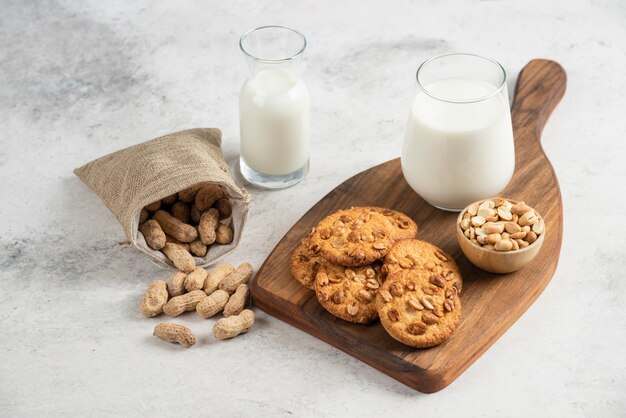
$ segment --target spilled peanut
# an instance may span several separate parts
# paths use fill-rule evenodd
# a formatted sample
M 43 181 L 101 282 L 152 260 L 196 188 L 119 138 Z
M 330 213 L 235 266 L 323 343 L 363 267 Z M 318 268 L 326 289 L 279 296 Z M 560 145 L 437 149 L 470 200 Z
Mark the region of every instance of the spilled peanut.
M 175 317 L 189 311 L 196 311 L 202 318 L 209 318 L 223 311 L 225 318 L 217 322 L 213 329 L 214 335 L 219 339 L 231 338 L 247 331 L 254 321 L 254 313 L 248 309 L 244 309 L 250 297 L 250 291 L 247 282 L 252 274 L 252 266 L 248 263 L 243 263 L 236 268 L 232 265 L 227 263 L 221 263 L 209 271 L 202 268 L 195 268 L 189 272 L 179 271 L 172 274 L 166 281 L 158 280 L 151 282 L 141 300 L 140 309 L 143 315 L 147 317 L 153 317 L 163 313 L 169 316 Z M 188 347 L 196 343 L 196 338 L 191 330 L 181 325 L 170 323 L 160 323 L 154 329 L 153 335 L 167 341 Z
M 222 340 L 235 337 L 240 334 L 247 332 L 249 328 L 253 325 L 255 318 L 253 311 L 245 308 L 240 314 L 219 320 L 213 327 L 213 333 L 216 338 Z
M 168 293 L 166 283 L 162 280 L 154 280 L 148 287 L 140 305 L 140 309 L 143 315 L 147 317 L 153 317 L 161 313 L 168 300 Z
M 233 295 L 231 295 L 223 309 L 223 313 L 225 317 L 229 317 L 235 315 L 237 315 L 242 312 L 249 297 L 249 288 L 247 284 L 240 284 Z
M 153 333 L 153 335 L 165 341 L 172 343 L 177 343 L 185 347 L 190 347 L 196 343 L 196 338 L 193 332 L 188 328 L 182 325 L 170 323 L 160 323 L 155 326 Z

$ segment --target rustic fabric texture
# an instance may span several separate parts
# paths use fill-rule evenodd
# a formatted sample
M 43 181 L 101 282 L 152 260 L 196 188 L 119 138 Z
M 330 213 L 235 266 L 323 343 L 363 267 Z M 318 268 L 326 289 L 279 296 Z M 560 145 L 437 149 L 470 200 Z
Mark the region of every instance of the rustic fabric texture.
M 159 251 L 153 250 L 147 246 L 142 234 L 138 232 L 139 213 L 144 206 L 194 185 L 202 183 L 215 183 L 223 186 L 233 203 L 232 226 L 234 233 L 233 242 L 228 245 L 211 245 L 206 255 L 202 258 L 196 257 L 197 266 L 206 266 L 217 261 L 236 247 L 240 239 L 247 215 L 249 199 L 246 190 L 238 187 L 228 173 L 228 167 L 223 158 L 221 150 L 221 130 L 212 128 L 199 128 L 177 132 L 130 147 L 99 158 L 74 170 L 75 174 L 98 195 L 117 218 L 122 226 L 127 238 L 142 252 L 159 265 L 173 267 L 172 263 Z

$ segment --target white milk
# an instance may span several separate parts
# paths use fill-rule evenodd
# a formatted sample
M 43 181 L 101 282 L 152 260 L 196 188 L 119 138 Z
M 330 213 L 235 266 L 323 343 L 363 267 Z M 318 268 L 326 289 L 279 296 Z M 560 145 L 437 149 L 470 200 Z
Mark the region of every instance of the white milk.
M 246 164 L 254 170 L 263 174 L 280 176 L 291 173 L 303 167 L 309 158 L 310 127 L 309 114 L 309 98 L 308 91 L 303 81 L 289 69 L 269 67 L 260 71 L 246 81 L 242 88 L 239 101 L 240 118 L 241 154 Z
M 460 209 L 477 200 L 498 194 L 507 184 L 512 176 L 515 166 L 514 145 L 508 98 L 504 90 L 490 98 L 474 103 L 451 103 L 435 99 L 420 91 L 413 102 L 408 122 L 401 161 L 403 173 L 410 186 L 423 198 L 431 204 L 441 208 Z M 494 86 L 482 81 L 467 79 L 448 79 L 432 82 L 424 87 L 433 95 L 455 101 L 471 100 L 486 96 L 496 90 Z

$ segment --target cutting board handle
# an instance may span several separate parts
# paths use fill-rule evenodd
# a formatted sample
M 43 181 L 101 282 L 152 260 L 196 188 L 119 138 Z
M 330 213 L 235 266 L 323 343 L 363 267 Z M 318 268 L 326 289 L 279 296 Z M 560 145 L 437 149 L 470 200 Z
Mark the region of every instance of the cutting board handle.
M 513 121 L 513 127 L 515 131 L 530 129 L 534 131 L 534 137 L 539 141 L 545 124 L 553 111 L 565 94 L 567 79 L 566 73 L 562 66 L 556 62 L 544 59 L 533 59 L 523 68 L 518 77 L 512 109 Z

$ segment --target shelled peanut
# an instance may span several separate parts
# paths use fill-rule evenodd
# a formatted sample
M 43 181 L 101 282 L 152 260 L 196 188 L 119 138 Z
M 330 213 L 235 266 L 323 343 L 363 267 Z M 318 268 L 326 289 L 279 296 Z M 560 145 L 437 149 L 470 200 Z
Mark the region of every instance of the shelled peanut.
M 545 230 L 544 220 L 529 206 L 524 202 L 513 203 L 505 199 L 496 198 L 469 206 L 463 215 L 460 225 L 466 238 L 475 244 L 487 249 L 503 252 L 522 249 L 534 243 Z
M 234 233 L 232 225 L 232 202 L 228 197 L 223 187 L 215 184 L 199 184 L 166 197 L 159 201 L 151 203 L 140 211 L 138 229 L 143 235 L 147 245 L 152 249 L 161 251 L 179 269 L 189 272 L 195 269 L 195 261 L 192 257 L 204 257 L 212 245 L 228 245 L 233 241 Z
M 177 317 L 185 312 L 196 311 L 198 315 L 204 318 L 210 318 L 222 312 L 229 321 L 220 320 L 213 329 L 215 337 L 219 339 L 231 338 L 247 331 L 254 321 L 254 315 L 251 310 L 245 308 L 249 300 L 250 291 L 247 283 L 253 272 L 252 267 L 249 263 L 243 263 L 236 268 L 232 265 L 225 263 L 216 266 L 209 271 L 202 268 L 196 268 L 189 272 L 179 271 L 172 274 L 166 281 L 156 280 L 149 285 L 139 307 L 143 315 L 147 317 L 154 317 L 162 313 L 172 317 Z M 188 347 L 195 343 L 195 336 L 192 331 L 180 325 L 168 323 L 161 323 L 155 328 L 154 335 L 169 342 L 178 343 Z

